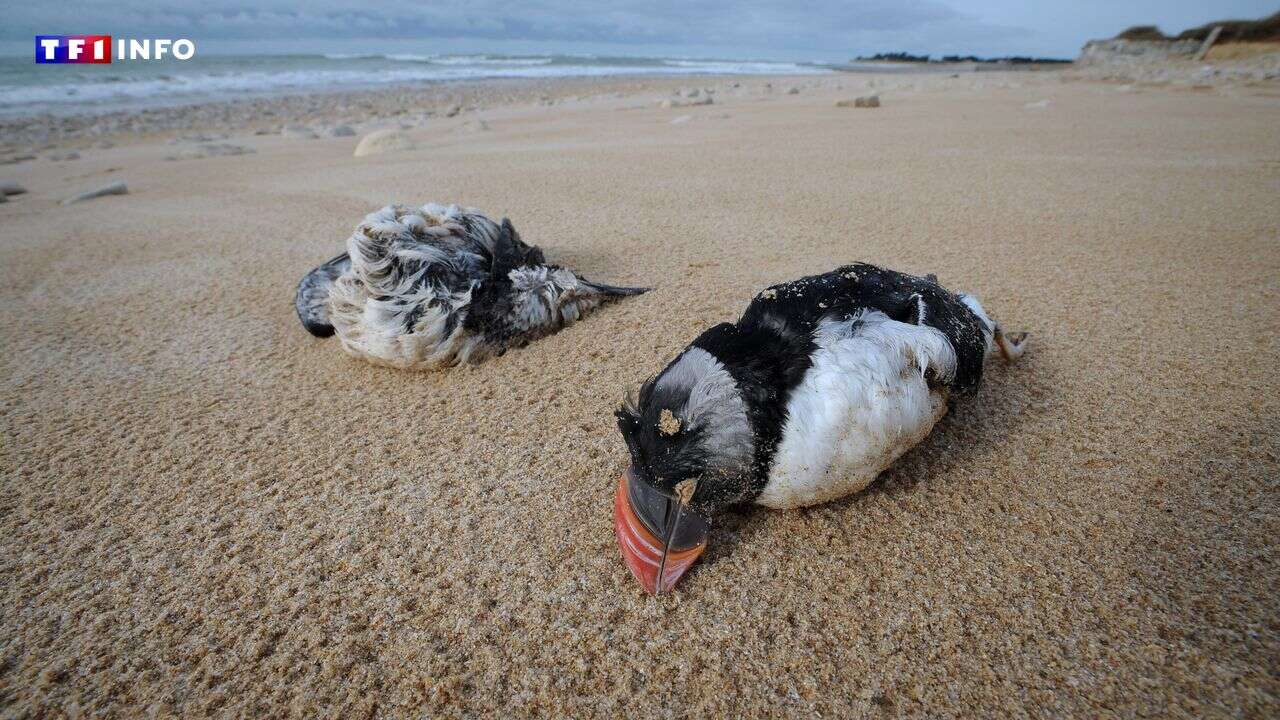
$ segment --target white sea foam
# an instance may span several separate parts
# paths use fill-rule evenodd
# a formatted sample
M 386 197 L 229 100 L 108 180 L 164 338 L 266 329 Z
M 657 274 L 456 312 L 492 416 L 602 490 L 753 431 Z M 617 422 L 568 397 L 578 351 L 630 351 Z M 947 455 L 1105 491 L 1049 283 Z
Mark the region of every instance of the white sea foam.
M 444 65 L 517 66 L 547 65 L 553 62 L 553 57 L 493 57 L 485 55 L 471 55 L 469 56 L 446 56 L 431 58 L 432 63 Z
M 686 70 L 692 72 L 712 74 L 807 74 L 815 71 L 815 67 L 800 64 L 784 62 L 738 61 L 682 60 L 662 60 L 665 65 Z

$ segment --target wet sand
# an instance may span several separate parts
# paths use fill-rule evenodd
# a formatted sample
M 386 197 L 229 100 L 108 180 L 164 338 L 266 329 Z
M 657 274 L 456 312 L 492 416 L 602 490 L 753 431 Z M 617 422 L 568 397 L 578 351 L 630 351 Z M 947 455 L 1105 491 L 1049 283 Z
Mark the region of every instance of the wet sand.
M 357 136 L 303 140 L 224 129 L 252 154 L 164 161 L 176 151 L 162 136 L 82 150 L 80 159 L 0 165 L 0 180 L 18 180 L 30 191 L 0 206 L 0 470 L 0 710 L 11 716 L 110 715 L 392 716 L 1265 717 L 1280 714 L 1280 483 L 1280 286 L 1280 93 L 1273 84 L 1190 91 L 982 73 L 979 77 L 791 79 L 698 82 L 718 89 L 713 106 L 659 108 L 677 80 L 554 103 L 495 104 L 411 126 L 418 150 L 352 158 Z M 983 387 L 865 493 L 808 511 L 742 510 L 722 518 L 705 558 L 669 597 L 647 598 L 619 560 L 610 520 L 611 490 L 627 459 L 611 415 L 620 398 L 709 325 L 733 318 L 762 287 L 857 259 L 938 276 L 950 288 L 974 292 L 1004 327 L 1033 333 L 1029 354 L 1015 367 L 992 361 Z M 390 202 L 461 202 L 513 220 L 525 238 L 595 280 L 657 287 L 537 343 L 476 367 L 420 375 L 370 366 L 303 332 L 290 304 L 297 279 L 336 252 L 363 214 Z M 62 207 L 58 200 L 120 179 L 130 193 Z M 836 108 L 834 101 L 880 90 L 879 109 Z

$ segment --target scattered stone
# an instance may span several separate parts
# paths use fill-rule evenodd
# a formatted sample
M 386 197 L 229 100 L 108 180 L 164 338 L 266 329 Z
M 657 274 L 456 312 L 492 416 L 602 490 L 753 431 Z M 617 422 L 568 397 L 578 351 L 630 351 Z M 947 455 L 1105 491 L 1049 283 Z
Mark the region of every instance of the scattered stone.
M 704 95 L 693 100 L 680 100 L 664 99 L 658 103 L 659 108 L 667 109 L 681 107 L 686 107 L 710 105 L 714 104 L 713 98 Z
M 350 137 L 356 135 L 356 131 L 350 125 L 339 125 L 328 130 L 328 137 Z
M 229 137 L 229 135 L 225 133 L 214 135 L 203 133 L 199 133 L 191 135 L 179 136 L 170 140 L 168 144 L 197 143 L 205 143 L 212 142 Z
M 836 107 L 871 108 L 880 107 L 880 100 L 878 95 L 860 96 L 852 100 L 841 100 L 836 103 Z
M 242 146 L 226 143 L 215 143 L 211 144 L 205 144 L 193 149 L 186 150 L 176 155 L 165 156 L 165 160 L 174 161 L 188 159 L 197 159 L 222 156 L 234 156 L 257 153 L 254 149 Z
M 791 95 L 796 95 L 800 94 L 800 90 L 797 86 L 792 86 L 787 89 L 786 94 Z
M 318 135 L 314 130 L 306 126 L 294 125 L 287 125 L 282 128 L 281 133 L 282 136 L 293 139 L 317 139 Z
M 68 205 L 105 196 L 114 195 L 123 195 L 128 194 L 127 185 L 123 182 L 116 182 L 98 189 L 86 192 L 61 201 L 61 205 Z
M 700 89 L 695 88 L 685 90 L 682 94 L 684 98 L 698 98 L 701 94 Z
M 9 181 L 0 182 L 0 196 L 19 195 L 27 192 L 23 186 L 15 182 Z
M 362 138 L 353 152 L 353 157 L 359 157 L 378 154 L 391 151 L 404 151 L 413 150 L 417 144 L 403 131 L 395 129 L 385 129 L 372 132 Z
M 461 105 L 455 104 L 447 108 L 444 113 L 445 117 L 450 118 L 457 116 L 462 110 Z

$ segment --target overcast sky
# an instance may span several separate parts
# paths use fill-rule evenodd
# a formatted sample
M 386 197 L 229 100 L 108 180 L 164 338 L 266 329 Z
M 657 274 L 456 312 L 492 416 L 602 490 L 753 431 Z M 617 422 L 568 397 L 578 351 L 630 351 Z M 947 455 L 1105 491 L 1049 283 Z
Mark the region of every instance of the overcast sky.
M 1278 0 L 948 0 L 727 0 L 723 2 L 675 0 L 235 0 L 0 0 L 0 37 L 6 49 L 27 52 L 33 34 L 107 34 L 130 37 L 190 37 L 204 51 L 377 50 L 379 41 L 395 39 L 395 45 L 445 52 L 598 52 L 793 59 L 840 60 L 859 54 L 899 50 L 930 54 L 1029 55 L 1073 57 L 1085 39 L 1110 36 L 1133 24 L 1156 24 L 1171 33 L 1215 19 L 1265 16 L 1280 8 Z

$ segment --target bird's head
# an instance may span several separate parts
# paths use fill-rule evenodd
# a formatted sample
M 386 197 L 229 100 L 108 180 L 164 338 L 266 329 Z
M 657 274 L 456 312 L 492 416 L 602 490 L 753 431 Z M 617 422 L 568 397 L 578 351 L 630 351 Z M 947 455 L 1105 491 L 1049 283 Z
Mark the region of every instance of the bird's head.
M 733 377 L 719 360 L 705 349 L 691 346 L 623 403 L 615 415 L 631 456 L 631 465 L 619 484 L 615 496 L 615 526 L 624 560 L 649 592 L 659 593 L 671 588 L 705 548 L 713 514 L 750 496 L 754 473 L 755 441 L 746 403 Z

